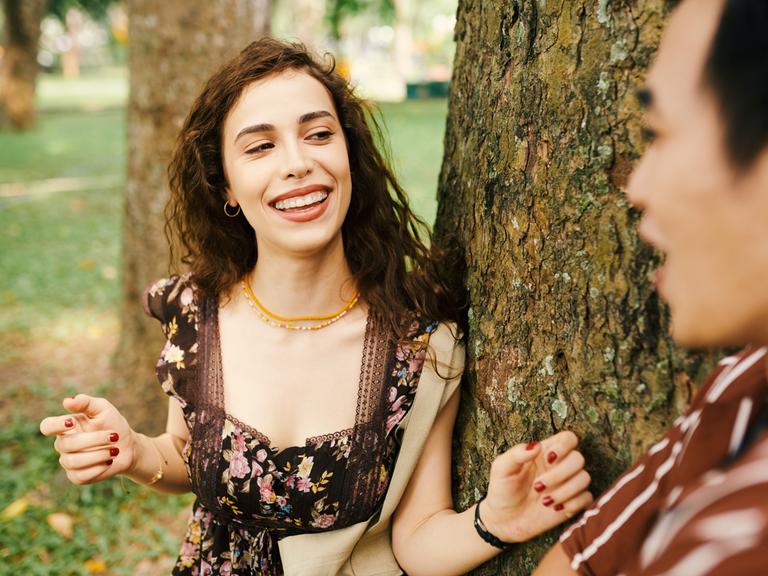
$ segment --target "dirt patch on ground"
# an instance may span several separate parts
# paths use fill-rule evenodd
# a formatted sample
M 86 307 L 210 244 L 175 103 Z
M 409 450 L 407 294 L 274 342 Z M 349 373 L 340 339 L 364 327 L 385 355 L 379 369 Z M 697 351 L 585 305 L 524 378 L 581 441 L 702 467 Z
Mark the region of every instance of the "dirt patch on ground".
M 9 416 L 11 411 L 27 413 L 36 416 L 53 401 L 58 402 L 63 396 L 75 392 L 94 393 L 109 387 L 111 361 L 118 339 L 118 323 L 114 314 L 105 313 L 83 322 L 73 322 L 65 318 L 30 333 L 11 331 L 0 331 L 0 385 L 4 391 L 5 400 L 0 400 L 0 419 Z

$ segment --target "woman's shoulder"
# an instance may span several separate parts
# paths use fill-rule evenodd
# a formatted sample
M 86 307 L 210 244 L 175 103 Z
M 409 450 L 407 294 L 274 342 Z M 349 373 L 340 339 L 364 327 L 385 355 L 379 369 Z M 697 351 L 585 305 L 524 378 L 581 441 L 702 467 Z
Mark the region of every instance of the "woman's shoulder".
M 425 354 L 427 361 L 424 366 L 425 370 L 437 372 L 445 381 L 452 381 L 463 372 L 465 353 L 464 336 L 457 323 L 453 321 L 440 321 L 428 319 L 414 319 L 407 332 L 405 339 L 414 344 L 416 349 L 422 350 L 421 354 Z
M 198 308 L 198 290 L 190 273 L 175 275 L 157 280 L 146 289 L 143 299 L 144 310 L 150 316 L 165 324 L 180 314 L 184 316 L 196 316 Z

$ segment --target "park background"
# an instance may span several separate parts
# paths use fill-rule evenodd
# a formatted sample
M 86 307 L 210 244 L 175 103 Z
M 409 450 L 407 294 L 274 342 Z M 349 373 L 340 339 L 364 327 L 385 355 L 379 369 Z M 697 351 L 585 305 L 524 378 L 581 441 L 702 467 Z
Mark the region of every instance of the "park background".
M 61 412 L 60 399 L 78 392 L 111 396 L 111 358 L 119 340 L 122 216 L 127 170 L 127 110 L 129 91 L 127 6 L 120 2 L 73 2 L 52 2 L 41 24 L 35 104 L 37 118 L 0 132 L 0 390 L 0 447 L 0 574 L 168 574 L 177 554 L 192 498 L 157 495 L 128 481 L 115 480 L 88 487 L 71 486 L 60 471 L 49 439 L 42 438 L 36 428 L 41 417 Z M 320 52 L 333 51 L 341 67 L 362 94 L 376 102 L 387 131 L 396 169 L 419 215 L 431 224 L 436 210 L 436 192 L 447 106 L 445 95 L 451 67 L 456 0 L 424 1 L 409 15 L 413 46 L 406 55 L 394 54 L 394 6 L 370 3 L 338 3 L 341 15 L 327 14 L 325 1 L 275 2 L 271 16 L 271 35 L 306 42 Z M 408 83 L 424 97 L 405 100 Z M 397 57 L 408 59 L 406 72 L 399 71 Z M 157 403 L 155 418 L 162 419 L 166 408 Z M 298 19 L 302 34 L 295 32 Z
M 226 57 L 260 33 L 297 39 L 335 55 L 340 69 L 376 104 L 386 131 L 394 167 L 417 212 L 433 228 L 438 241 L 460 255 L 453 281 L 467 292 L 467 368 L 453 446 L 456 508 L 465 509 L 482 498 L 490 461 L 503 447 L 570 428 L 580 435 L 596 493 L 603 489 L 681 412 L 714 357 L 677 350 L 667 332 L 667 311 L 645 279 L 658 259 L 635 235 L 636 213 L 628 206 L 621 189 L 642 148 L 640 113 L 634 95 L 659 41 L 668 0 L 542 2 L 538 0 L 243 0 L 202 1 L 2 0 L 2 48 L 0 64 L 0 527 L 0 574 L 167 574 L 176 556 L 191 498 L 162 496 L 127 481 L 112 480 L 88 487 L 72 487 L 61 472 L 50 440 L 39 436 L 39 419 L 60 412 L 60 398 L 79 391 L 108 396 L 147 432 L 163 423 L 162 395 L 150 372 L 161 345 L 160 327 L 143 317 L 138 300 L 141 290 L 168 268 L 162 229 L 166 165 L 173 138 L 201 81 Z M 558 533 L 554 531 L 477 569 L 476 574 L 528 574 Z

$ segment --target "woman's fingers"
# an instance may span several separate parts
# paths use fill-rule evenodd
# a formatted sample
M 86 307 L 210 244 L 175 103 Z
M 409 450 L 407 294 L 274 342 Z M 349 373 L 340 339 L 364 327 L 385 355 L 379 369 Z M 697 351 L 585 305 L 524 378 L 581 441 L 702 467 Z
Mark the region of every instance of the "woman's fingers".
M 65 469 L 67 478 L 73 483 L 78 485 L 89 484 L 98 480 L 102 480 L 105 473 L 110 470 L 111 466 L 112 465 L 102 462 L 87 468 L 79 469 Z
M 584 470 L 582 470 L 567 481 L 547 494 L 551 498 L 553 505 L 563 504 L 575 498 L 586 491 L 590 484 L 591 478 L 589 474 Z
M 541 445 L 537 442 L 533 442 L 526 444 L 519 444 L 511 448 L 497 457 L 493 462 L 491 466 L 491 475 L 500 478 L 512 476 L 520 472 L 525 464 L 535 459 L 539 454 L 541 450 Z
M 74 452 L 94 449 L 100 447 L 107 447 L 114 444 L 119 441 L 119 433 L 112 431 L 99 431 L 97 432 L 82 432 L 74 434 L 67 434 L 59 435 L 54 442 L 54 448 L 57 452 L 62 453 Z
M 61 454 L 59 461 L 62 467 L 67 471 L 84 470 L 96 466 L 108 466 L 112 464 L 114 459 L 119 453 L 118 447 L 111 447 L 94 450 L 77 452 L 69 452 Z
M 564 514 L 565 518 L 570 518 L 583 510 L 592 504 L 594 500 L 593 495 L 589 492 L 583 491 L 576 496 L 565 502 L 553 504 L 552 509 L 556 512 Z
M 67 398 L 62 403 L 65 408 L 71 412 L 75 412 L 84 414 L 90 418 L 95 418 L 107 411 L 113 408 L 112 404 L 104 398 L 94 397 L 84 394 L 77 394 L 75 397 Z
M 52 436 L 58 434 L 62 434 L 74 431 L 78 429 L 79 415 L 73 414 L 64 415 L 49 417 L 42 420 L 40 424 L 40 432 L 46 436 Z
M 583 456 L 580 452 L 574 450 L 569 453 L 563 458 L 538 477 L 534 483 L 538 491 L 551 490 L 556 488 L 584 469 L 585 460 Z
M 554 466 L 557 462 L 561 460 L 577 447 L 578 443 L 578 438 L 573 432 L 566 430 L 550 437 L 542 442 L 542 454 L 547 466 Z

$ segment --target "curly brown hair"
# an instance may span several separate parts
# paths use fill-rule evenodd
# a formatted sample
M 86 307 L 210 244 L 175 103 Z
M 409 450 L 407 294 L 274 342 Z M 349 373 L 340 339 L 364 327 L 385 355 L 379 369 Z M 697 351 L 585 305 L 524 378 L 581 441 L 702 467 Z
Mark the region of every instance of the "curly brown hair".
M 376 144 L 384 142 L 380 126 L 367 103 L 355 95 L 348 82 L 336 72 L 333 57 L 322 64 L 301 44 L 264 38 L 252 43 L 211 77 L 195 101 L 179 135 L 169 168 L 170 198 L 166 211 L 166 233 L 172 247 L 176 238 L 182 246 L 181 261 L 189 266 L 197 286 L 204 296 L 219 297 L 253 269 L 258 258 L 253 228 L 242 214 L 235 218 L 225 217 L 222 207 L 227 198 L 222 153 L 222 132 L 225 119 L 247 86 L 253 82 L 289 70 L 301 71 L 318 80 L 331 95 L 347 142 L 353 193 L 342 231 L 345 254 L 360 293 L 372 311 L 384 319 L 399 336 L 414 317 L 458 321 L 459 312 L 456 300 L 442 274 L 440 262 L 445 255 L 432 244 L 428 226 L 410 210 L 407 197 L 390 168 L 387 156 Z

